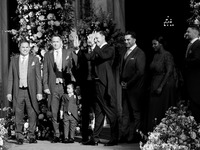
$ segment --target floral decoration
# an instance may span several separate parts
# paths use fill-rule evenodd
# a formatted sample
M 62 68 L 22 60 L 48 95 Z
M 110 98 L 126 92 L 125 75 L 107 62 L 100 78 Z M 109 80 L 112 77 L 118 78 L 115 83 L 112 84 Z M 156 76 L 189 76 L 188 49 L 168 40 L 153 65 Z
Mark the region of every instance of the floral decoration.
M 193 116 L 191 116 L 190 111 L 187 110 L 187 107 L 182 104 L 180 106 L 176 107 L 170 107 L 166 112 L 166 117 L 162 119 L 161 123 L 157 125 L 153 131 L 148 134 L 148 137 L 146 142 L 140 143 L 140 146 L 141 150 L 199 150 L 200 148 L 200 125 L 196 123 L 196 122 Z
M 189 24 L 194 24 L 199 26 L 200 24 L 200 14 L 199 16 L 200 8 L 200 2 L 195 2 L 195 0 L 190 0 L 190 8 L 192 9 L 191 13 L 194 14 L 187 20 Z
M 62 37 L 64 41 L 64 45 L 67 45 L 68 41 L 68 37 L 71 31 L 74 26 L 74 10 L 72 4 L 73 0 L 42 0 L 44 1 L 38 0 L 17 0 L 18 4 L 16 12 L 17 16 L 18 14 L 19 24 L 17 29 L 12 29 L 11 32 L 13 35 L 13 40 L 18 43 L 19 42 L 23 39 L 25 38 L 26 40 L 30 41 L 32 49 L 32 51 L 34 54 L 39 52 L 40 56 L 43 56 L 45 52 L 51 48 L 50 43 L 50 39 L 53 34 L 57 34 L 61 36 Z
M 123 43 L 123 34 L 120 29 L 117 29 L 116 27 L 116 23 L 113 21 L 111 13 L 107 13 L 100 9 L 98 14 L 94 13 L 94 10 L 91 10 L 90 15 L 90 16 L 78 21 L 77 24 L 77 33 L 81 42 L 80 49 L 85 49 L 88 47 L 87 42 L 87 36 L 93 32 L 96 31 L 104 31 L 106 34 L 107 42 L 112 45 L 116 47 L 120 47 Z

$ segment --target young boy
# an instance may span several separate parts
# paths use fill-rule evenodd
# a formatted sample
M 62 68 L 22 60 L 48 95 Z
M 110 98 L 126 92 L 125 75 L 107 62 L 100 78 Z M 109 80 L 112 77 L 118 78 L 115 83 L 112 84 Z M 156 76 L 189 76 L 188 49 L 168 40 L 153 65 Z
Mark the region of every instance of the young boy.
M 67 86 L 67 94 L 64 94 L 62 97 L 62 102 L 61 106 L 60 115 L 61 119 L 63 119 L 64 127 L 64 136 L 65 138 L 63 142 L 66 143 L 74 143 L 75 130 L 77 125 L 78 119 L 78 99 L 76 95 L 75 94 L 75 88 L 73 83 L 69 83 Z

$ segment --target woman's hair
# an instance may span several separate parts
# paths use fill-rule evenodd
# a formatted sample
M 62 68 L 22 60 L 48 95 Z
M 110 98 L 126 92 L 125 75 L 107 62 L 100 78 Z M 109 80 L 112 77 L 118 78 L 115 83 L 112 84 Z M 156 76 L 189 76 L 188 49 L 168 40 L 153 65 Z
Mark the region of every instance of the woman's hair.
M 163 36 L 156 36 L 152 39 L 158 41 L 159 43 L 163 45 L 164 49 L 165 48 L 167 47 L 167 43 Z

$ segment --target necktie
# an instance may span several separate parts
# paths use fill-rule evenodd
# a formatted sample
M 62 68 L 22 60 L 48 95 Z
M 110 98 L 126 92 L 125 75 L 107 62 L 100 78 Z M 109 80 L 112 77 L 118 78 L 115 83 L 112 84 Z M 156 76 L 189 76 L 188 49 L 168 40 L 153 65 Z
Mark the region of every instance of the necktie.
M 25 62 L 25 56 L 22 56 L 22 59 L 21 64 L 24 64 Z
M 124 57 L 125 60 L 128 56 L 130 51 L 130 49 L 128 49 L 125 54 Z
M 185 58 L 187 58 L 190 48 L 192 44 L 191 42 L 190 42 L 187 47 L 186 54 L 185 53 Z

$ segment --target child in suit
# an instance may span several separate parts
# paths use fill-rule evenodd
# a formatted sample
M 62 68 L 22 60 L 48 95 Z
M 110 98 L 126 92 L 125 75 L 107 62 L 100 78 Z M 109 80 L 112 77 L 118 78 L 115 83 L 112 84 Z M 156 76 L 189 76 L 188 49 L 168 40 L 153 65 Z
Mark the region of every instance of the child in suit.
M 60 114 L 61 119 L 63 119 L 64 127 L 64 137 L 65 137 L 63 142 L 66 143 L 74 143 L 74 139 L 76 127 L 78 122 L 78 99 L 75 93 L 75 87 L 73 83 L 69 83 L 66 87 L 67 89 L 66 88 L 67 93 L 63 94 L 62 99 Z

